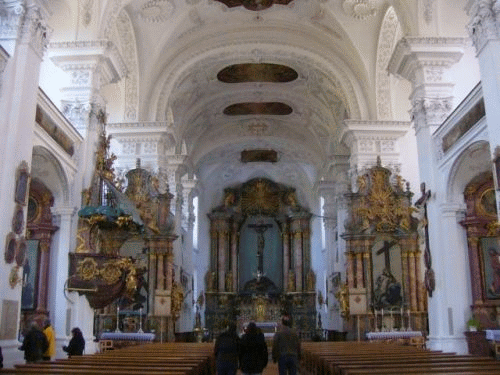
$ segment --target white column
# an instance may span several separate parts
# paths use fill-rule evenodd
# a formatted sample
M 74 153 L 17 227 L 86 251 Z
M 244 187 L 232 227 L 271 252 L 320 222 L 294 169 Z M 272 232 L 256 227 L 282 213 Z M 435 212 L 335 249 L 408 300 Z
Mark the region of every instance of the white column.
M 464 207 L 459 205 L 444 204 L 437 208 L 437 216 L 429 217 L 429 221 L 435 223 L 439 232 L 447 234 L 438 237 L 434 247 L 431 247 L 433 267 L 437 278 L 436 289 L 429 301 L 429 319 L 430 333 L 427 348 L 464 354 L 469 353 L 463 332 L 467 329 L 464 323 L 470 315 L 470 295 L 471 295 L 469 278 L 470 270 L 468 263 L 468 250 L 466 234 L 458 222 L 463 219 Z M 447 251 L 432 251 L 439 248 L 449 250 Z M 453 255 L 449 252 L 453 248 Z M 457 294 L 457 290 L 462 291 Z M 451 256 L 453 260 L 449 261 Z
M 428 298 L 429 330 L 429 347 L 444 350 L 461 351 L 463 344 L 463 334 L 456 328 L 450 329 L 454 321 L 453 310 L 448 310 L 449 302 L 456 297 L 455 290 L 460 290 L 455 285 L 461 285 L 464 275 L 457 272 L 446 272 L 446 268 L 454 266 L 457 256 L 450 260 L 449 249 L 455 248 L 442 245 L 443 233 L 447 233 L 447 237 L 454 236 L 449 232 L 456 226 L 444 221 L 439 206 L 444 203 L 445 192 L 437 192 L 441 186 L 445 186 L 445 182 L 438 182 L 439 174 L 435 162 L 432 135 L 452 110 L 453 102 L 452 91 L 454 84 L 446 80 L 444 74 L 447 69 L 459 61 L 463 54 L 465 40 L 461 38 L 443 38 L 407 37 L 400 40 L 389 63 L 389 71 L 410 81 L 413 89 L 410 99 L 412 106 L 411 114 L 416 133 L 420 178 L 433 194 L 428 202 L 429 244 L 436 276 L 436 288 L 432 298 Z M 448 289 L 445 284 L 449 284 Z
M 0 98 L 0 156 L 0 203 L 3 219 L 0 223 L 0 238 L 3 244 L 7 235 L 10 231 L 15 204 L 14 199 L 16 170 L 24 161 L 29 170 L 31 163 L 33 138 L 38 89 L 40 65 L 47 45 L 50 31 L 44 20 L 46 16 L 46 10 L 34 2 L 20 2 L 0 2 L 0 41 L 10 55 L 2 75 L 2 94 Z M 10 287 L 7 276 L 0 283 L 2 290 L 2 299 L 14 301 L 20 301 L 21 293 L 21 285 Z M 0 261 L 0 274 L 9 275 L 15 264 L 5 264 L 3 257 Z M 24 223 L 26 223 L 26 209 L 24 209 Z M 18 270 L 17 274 L 22 276 L 22 270 Z
M 55 331 L 57 339 L 66 338 L 68 331 L 72 328 L 66 326 L 66 315 L 67 309 L 73 308 L 73 304 L 66 298 L 64 289 L 68 274 L 69 261 L 68 254 L 72 246 L 72 219 L 76 212 L 75 208 L 69 207 L 61 207 L 52 209 L 52 212 L 55 217 L 55 224 L 60 228 L 55 234 L 52 242 L 50 263 L 51 267 L 49 284 L 50 290 L 48 307 Z M 73 293 L 71 299 L 73 301 L 78 299 L 78 293 Z
M 481 77 L 481 83 L 485 105 L 490 146 L 493 161 L 500 160 L 500 47 L 500 1 L 496 0 L 474 0 L 469 10 L 469 15 L 471 19 L 469 26 L 470 34 L 474 44 L 479 62 Z M 497 211 L 500 216 L 500 176 L 497 175 L 495 181 L 496 191 Z M 497 171 L 493 168 L 494 177 Z

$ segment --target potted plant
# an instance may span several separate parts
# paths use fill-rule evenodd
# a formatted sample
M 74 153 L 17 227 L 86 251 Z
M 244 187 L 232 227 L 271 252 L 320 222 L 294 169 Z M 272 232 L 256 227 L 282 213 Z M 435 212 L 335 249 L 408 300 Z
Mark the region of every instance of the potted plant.
M 480 327 L 480 323 L 478 319 L 473 316 L 467 321 L 467 324 L 469 331 L 478 331 Z

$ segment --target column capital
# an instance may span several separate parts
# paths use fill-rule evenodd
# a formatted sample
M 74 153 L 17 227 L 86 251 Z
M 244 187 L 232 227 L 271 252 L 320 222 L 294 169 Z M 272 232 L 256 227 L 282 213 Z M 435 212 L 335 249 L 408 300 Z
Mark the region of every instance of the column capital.
M 470 22 L 468 26 L 469 33 L 478 54 L 479 54 L 488 41 L 496 39 L 496 40 L 500 39 L 500 1 L 496 0 L 472 0 L 471 4 L 468 10 L 468 14 L 470 17 Z
M 11 1 L 6 0 L 0 3 L 0 39 L 16 39 L 21 43 L 29 44 L 41 60 L 42 59 L 48 44 L 48 41 L 52 31 L 46 22 L 49 11 L 35 2 L 30 4 L 15 0 Z

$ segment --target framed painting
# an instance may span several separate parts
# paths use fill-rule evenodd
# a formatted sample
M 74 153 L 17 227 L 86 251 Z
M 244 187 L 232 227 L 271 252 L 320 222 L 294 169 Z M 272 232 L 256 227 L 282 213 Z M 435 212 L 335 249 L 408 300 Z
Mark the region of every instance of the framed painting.
M 481 240 L 481 247 L 483 268 L 484 288 L 484 294 L 487 299 L 500 299 L 500 238 L 496 237 L 483 237 Z
M 36 295 L 38 275 L 39 251 L 39 240 L 28 240 L 26 243 L 26 249 L 25 260 L 23 270 L 22 284 L 21 309 L 26 310 L 32 310 L 36 308 Z
M 24 160 L 18 168 L 16 174 L 15 196 L 14 197 L 15 202 L 22 205 L 26 205 L 27 201 L 29 178 L 30 178 L 28 165 Z

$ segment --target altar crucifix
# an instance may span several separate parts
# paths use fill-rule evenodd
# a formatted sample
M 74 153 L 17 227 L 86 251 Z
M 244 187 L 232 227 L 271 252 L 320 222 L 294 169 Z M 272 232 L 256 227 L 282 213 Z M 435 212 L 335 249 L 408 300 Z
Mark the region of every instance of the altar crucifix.
M 428 224 L 427 213 L 427 203 L 431 196 L 431 190 L 426 190 L 425 181 L 420 185 L 422 196 L 415 202 L 416 214 L 412 215 L 419 220 L 418 226 L 417 224 L 419 239 L 419 245 L 420 249 L 424 254 L 424 261 L 426 269 L 424 281 L 429 297 L 431 297 L 435 288 L 435 275 L 432 266 L 432 261 L 429 244 Z
M 257 232 L 258 236 L 257 247 L 257 273 L 256 275 L 258 282 L 263 275 L 264 277 L 263 266 L 263 253 L 265 245 L 265 241 L 264 234 L 267 230 L 273 226 L 272 224 L 265 224 L 262 223 L 258 224 L 249 224 L 248 227 L 253 229 Z

